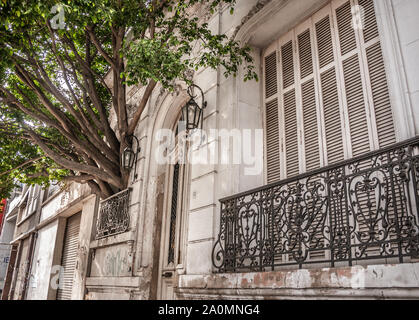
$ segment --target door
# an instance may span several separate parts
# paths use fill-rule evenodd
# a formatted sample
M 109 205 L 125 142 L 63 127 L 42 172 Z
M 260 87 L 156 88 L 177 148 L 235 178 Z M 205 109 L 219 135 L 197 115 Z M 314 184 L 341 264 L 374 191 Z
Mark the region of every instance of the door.
M 76 269 L 78 247 L 80 226 L 81 212 L 68 218 L 64 238 L 63 249 L 61 266 L 63 267 L 63 271 L 60 275 L 60 283 L 59 287 L 57 291 L 57 300 L 71 300 L 75 269 Z
M 185 245 L 184 232 L 186 221 L 185 207 L 186 201 L 185 181 L 187 181 L 187 163 L 186 158 L 188 147 L 188 143 L 184 132 L 178 127 L 176 131 L 175 147 L 171 153 L 171 164 L 168 166 L 165 193 L 165 202 L 162 223 L 162 227 L 161 248 L 158 289 L 158 298 L 165 300 L 171 300 L 175 298 L 174 290 L 177 279 L 177 275 L 184 265 L 184 250 Z
M 5 279 L 5 283 L 3 289 L 1 300 L 7 300 L 11 286 L 13 273 L 15 266 L 17 255 L 18 250 L 18 246 L 17 245 L 13 245 L 11 249 L 9 262 L 7 267 Z
M 160 293 L 159 297 L 164 300 L 170 300 L 174 299 L 174 289 L 177 269 L 182 266 L 183 262 L 182 251 L 183 243 L 181 235 L 184 222 L 183 216 L 184 188 L 183 189 L 185 174 L 185 164 L 176 163 L 170 166 L 168 184 L 168 196 L 166 206 L 165 215 L 163 219 L 162 250 L 160 273 Z

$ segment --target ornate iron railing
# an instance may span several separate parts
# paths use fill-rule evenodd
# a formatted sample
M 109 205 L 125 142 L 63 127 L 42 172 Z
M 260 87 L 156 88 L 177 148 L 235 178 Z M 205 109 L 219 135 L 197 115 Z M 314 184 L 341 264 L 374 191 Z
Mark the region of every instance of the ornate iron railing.
M 99 209 L 97 224 L 96 239 L 98 239 L 125 232 L 129 230 L 130 224 L 130 218 L 129 209 L 131 189 L 128 189 L 116 194 L 109 198 L 101 201 Z
M 349 160 L 243 193 L 220 200 L 221 204 L 220 227 L 218 238 L 213 249 L 213 264 L 218 272 L 237 272 L 275 270 L 284 266 L 306 267 L 311 264 L 334 267 L 344 265 L 352 265 L 357 261 L 375 259 L 381 263 L 403 263 L 419 257 L 419 228 L 418 219 L 419 197 L 419 137 Z

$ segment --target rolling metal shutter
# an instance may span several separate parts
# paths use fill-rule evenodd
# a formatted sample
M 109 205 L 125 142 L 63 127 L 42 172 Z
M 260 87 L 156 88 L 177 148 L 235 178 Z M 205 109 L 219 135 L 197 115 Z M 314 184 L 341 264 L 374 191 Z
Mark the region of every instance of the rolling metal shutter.
M 64 238 L 62 260 L 62 265 L 64 269 L 64 272 L 60 280 L 60 287 L 57 292 L 57 300 L 70 300 L 72 294 L 73 280 L 76 267 L 79 236 L 80 227 L 81 213 L 76 214 L 67 219 L 67 224 Z
M 373 0 L 335 0 L 282 37 L 265 52 L 265 103 L 267 182 L 269 183 L 293 176 L 363 154 L 391 144 L 396 141 L 391 107 Z M 364 15 L 363 28 L 354 28 L 353 15 L 359 7 Z

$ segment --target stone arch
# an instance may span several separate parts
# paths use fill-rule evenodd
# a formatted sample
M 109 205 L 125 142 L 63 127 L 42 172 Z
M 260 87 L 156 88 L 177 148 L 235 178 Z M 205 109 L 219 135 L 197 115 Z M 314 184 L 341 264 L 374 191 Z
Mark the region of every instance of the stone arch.
M 163 89 L 152 101 L 155 107 L 150 110 L 149 118 L 147 121 L 147 144 L 145 152 L 146 156 L 143 171 L 144 180 L 142 185 L 143 203 L 140 210 L 139 228 L 137 236 L 137 240 L 140 245 L 137 247 L 138 259 L 137 265 L 139 271 L 142 271 L 144 280 L 142 280 L 150 286 L 149 294 L 152 299 L 156 299 L 158 277 L 161 225 L 161 221 L 163 213 L 164 192 L 166 181 L 166 177 L 167 165 L 160 164 L 155 160 L 155 156 L 158 145 L 156 141 L 156 136 L 160 129 L 172 129 L 179 116 L 181 108 L 189 98 L 184 87 L 178 86 L 173 94 Z

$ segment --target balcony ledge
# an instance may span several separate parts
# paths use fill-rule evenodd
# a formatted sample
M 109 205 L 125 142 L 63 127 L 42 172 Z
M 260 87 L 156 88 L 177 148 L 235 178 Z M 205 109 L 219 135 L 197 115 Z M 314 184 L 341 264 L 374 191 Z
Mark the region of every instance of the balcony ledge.
M 267 272 L 215 274 L 207 275 L 182 275 L 179 279 L 179 289 L 193 289 L 218 290 L 228 289 L 232 290 L 263 289 L 279 290 L 290 289 L 377 289 L 394 288 L 417 289 L 419 294 L 419 262 L 402 264 L 358 266 L 333 268 L 311 269 L 287 270 Z

